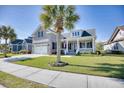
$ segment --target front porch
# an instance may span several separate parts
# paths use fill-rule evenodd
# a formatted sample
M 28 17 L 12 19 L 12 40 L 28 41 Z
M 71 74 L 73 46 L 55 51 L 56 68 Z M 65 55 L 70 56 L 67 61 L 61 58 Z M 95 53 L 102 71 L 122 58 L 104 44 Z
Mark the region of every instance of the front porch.
M 88 38 L 74 38 L 62 40 L 61 46 L 61 50 L 64 51 L 64 54 L 77 54 L 78 52 L 85 53 L 93 52 L 94 54 L 95 50 L 95 38 L 91 37 L 93 38 L 90 37 Z

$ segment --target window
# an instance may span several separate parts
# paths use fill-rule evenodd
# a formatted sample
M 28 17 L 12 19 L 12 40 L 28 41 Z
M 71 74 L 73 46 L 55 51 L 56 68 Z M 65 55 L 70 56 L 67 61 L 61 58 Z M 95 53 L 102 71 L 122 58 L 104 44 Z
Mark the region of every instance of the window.
M 43 32 L 38 32 L 38 37 L 43 37 Z
M 77 31 L 79 37 L 80 34 L 79 31 L 78 33 Z
M 74 32 L 73 31 L 72 36 L 79 36 L 80 34 L 80 32 Z
M 40 37 L 40 32 L 38 32 L 38 37 Z
M 124 36 L 124 31 L 121 31 L 118 33 L 122 36 Z
M 68 47 L 71 51 L 71 43 L 69 43 Z
M 65 45 L 63 41 L 61 44 L 61 48 L 65 48 Z
M 114 50 L 118 50 L 118 45 L 117 42 L 114 46 Z
M 43 37 L 43 32 L 41 32 L 41 37 Z
M 92 42 L 88 42 L 87 44 L 87 48 L 92 48 Z
M 75 36 L 77 36 L 77 32 L 75 32 Z
M 72 36 L 74 36 L 74 32 L 73 31 Z
M 85 48 L 85 43 L 83 42 L 80 43 L 80 48 Z
M 52 42 L 52 49 L 56 49 L 56 43 L 54 42 Z

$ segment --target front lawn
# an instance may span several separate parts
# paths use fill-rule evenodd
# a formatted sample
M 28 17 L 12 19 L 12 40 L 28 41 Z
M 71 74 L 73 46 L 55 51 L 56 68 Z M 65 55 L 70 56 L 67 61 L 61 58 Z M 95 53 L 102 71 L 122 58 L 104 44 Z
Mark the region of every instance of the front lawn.
M 16 54 L 8 53 L 7 56 L 8 57 L 19 55 L 21 54 Z M 4 54 L 2 53 L 0 53 L 0 58 L 4 58 Z
M 66 57 L 62 57 L 62 61 L 68 62 L 69 64 L 68 66 L 62 67 L 52 67 L 49 65 L 48 64 L 55 61 L 56 57 L 54 56 L 45 56 L 37 58 L 30 59 L 16 62 L 14 63 L 24 65 L 35 67 L 47 69 L 53 70 L 57 70 L 70 72 L 79 73 L 95 75 L 102 76 L 111 77 L 120 78 L 124 78 L 124 55 L 108 55 L 104 56 L 88 55 L 85 55 L 81 56 Z
M 34 82 L 27 80 L 15 77 L 15 76 L 5 73 L 0 71 L 0 84 L 1 84 L 6 87 L 9 88 L 44 88 L 48 87 L 48 86 Z

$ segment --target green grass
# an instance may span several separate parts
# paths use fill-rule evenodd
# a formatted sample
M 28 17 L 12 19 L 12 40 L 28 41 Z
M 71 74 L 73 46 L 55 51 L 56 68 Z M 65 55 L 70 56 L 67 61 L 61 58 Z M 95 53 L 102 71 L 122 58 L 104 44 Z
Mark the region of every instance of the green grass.
M 7 56 L 9 57 L 19 55 L 21 54 L 16 54 L 8 53 Z M 0 58 L 4 58 L 4 54 L 2 52 L 0 55 Z
M 35 67 L 47 69 L 54 70 L 64 71 L 69 72 L 80 73 L 94 75 L 110 77 L 120 78 L 124 78 L 124 55 L 108 55 L 104 56 L 88 55 L 85 55 L 81 56 L 66 57 L 62 57 L 62 61 L 70 63 L 69 64 L 68 66 L 60 67 L 52 67 L 49 65 L 47 65 L 51 62 L 55 62 L 56 58 L 55 56 L 45 56 L 37 58 L 15 62 L 17 64 L 25 65 Z
M 48 86 L 34 82 L 27 80 L 15 77 L 15 76 L 5 73 L 0 71 L 0 84 L 1 84 L 6 87 L 9 88 L 47 88 Z

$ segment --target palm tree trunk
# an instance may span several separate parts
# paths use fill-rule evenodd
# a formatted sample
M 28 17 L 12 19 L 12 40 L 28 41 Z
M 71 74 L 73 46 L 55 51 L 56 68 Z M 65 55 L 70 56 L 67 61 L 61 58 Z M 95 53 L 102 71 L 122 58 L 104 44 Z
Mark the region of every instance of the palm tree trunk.
M 61 46 L 60 48 L 61 44 L 61 32 L 57 32 L 57 59 L 56 63 L 60 62 L 61 60 Z
M 7 39 L 5 39 L 5 48 L 4 53 L 4 57 L 7 57 Z

